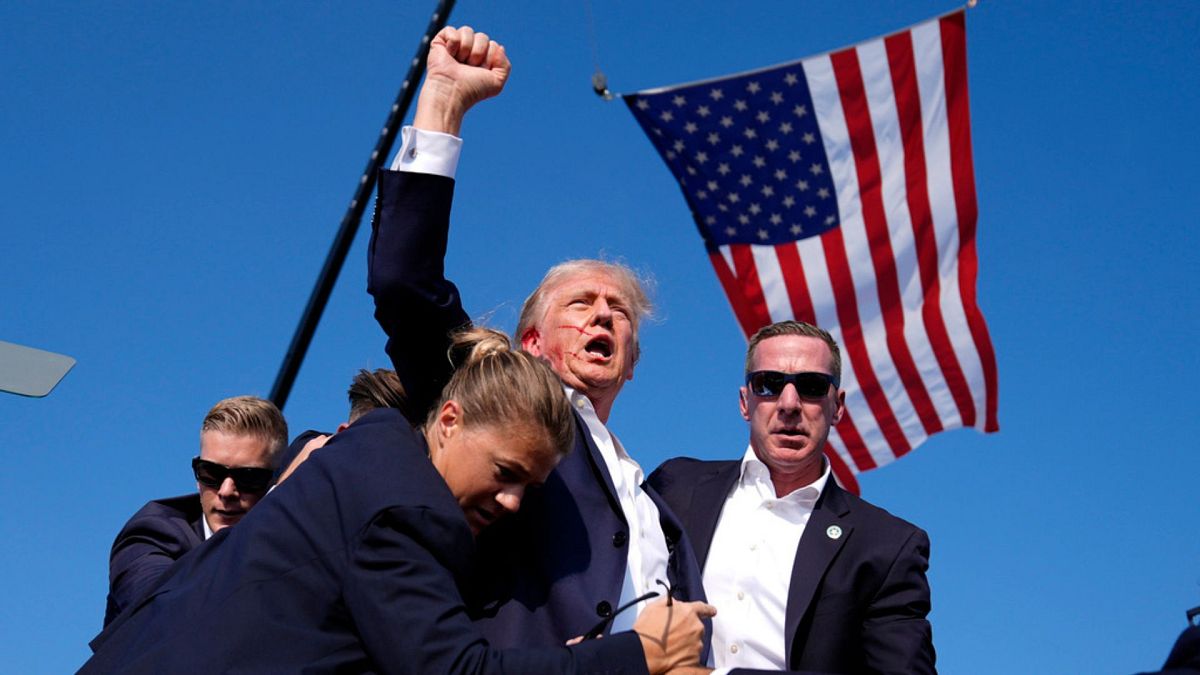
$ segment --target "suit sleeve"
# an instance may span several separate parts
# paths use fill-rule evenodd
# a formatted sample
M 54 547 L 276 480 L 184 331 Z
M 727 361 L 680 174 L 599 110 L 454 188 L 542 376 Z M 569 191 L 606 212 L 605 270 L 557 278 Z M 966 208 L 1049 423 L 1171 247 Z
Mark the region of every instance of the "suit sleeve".
M 863 639 L 864 655 L 871 672 L 886 673 L 936 673 L 931 624 L 926 617 L 931 609 L 930 590 L 926 575 L 928 567 L 930 545 L 927 534 L 923 530 L 915 529 L 899 549 L 897 556 L 868 608 L 863 627 Z
M 646 673 L 640 640 L 632 633 L 624 633 L 570 647 L 558 647 L 500 650 L 491 648 L 470 620 L 449 567 L 455 564 L 447 552 L 464 548 L 461 523 L 456 530 L 443 517 L 429 509 L 393 508 L 378 515 L 365 531 L 352 552 L 345 590 L 346 604 L 369 657 L 381 673 L 405 673 L 490 674 L 515 673 L 529 674 Z
M 469 323 L 456 286 L 443 277 L 454 181 L 441 176 L 384 170 L 379 173 L 379 189 L 368 256 L 368 291 L 374 297 L 376 319 L 388 337 L 386 350 L 404 387 L 409 404 L 404 413 L 411 423 L 420 423 L 453 372 L 446 355 L 449 333 Z
M 190 549 L 189 532 L 185 531 L 186 524 L 181 521 L 151 518 L 136 518 L 125 526 L 114 542 L 110 557 L 110 588 L 105 619 L 105 626 L 122 611 L 146 595 L 175 561 Z

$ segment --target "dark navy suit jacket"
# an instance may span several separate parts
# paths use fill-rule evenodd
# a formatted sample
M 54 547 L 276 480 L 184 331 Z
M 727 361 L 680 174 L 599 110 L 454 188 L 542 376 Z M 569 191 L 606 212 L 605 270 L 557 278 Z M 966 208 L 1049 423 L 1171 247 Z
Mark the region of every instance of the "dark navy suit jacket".
M 927 574 L 930 541 L 923 530 L 841 489 L 832 479 L 821 494 L 799 543 L 793 565 L 785 616 L 785 650 L 789 670 L 835 673 L 878 673 L 915 674 L 936 672 L 930 622 L 926 618 L 931 606 Z M 724 504 L 740 475 L 741 461 L 705 461 L 679 457 L 663 464 L 648 480 L 681 517 L 703 567 Z M 836 524 L 842 532 L 838 538 L 827 536 L 827 530 Z
M 123 614 L 92 643 L 96 653 L 81 673 L 368 672 L 407 673 L 645 673 L 641 642 L 630 632 L 575 646 L 503 651 L 490 647 L 470 621 L 461 594 L 475 543 L 460 506 L 426 456 L 425 441 L 396 409 L 373 410 L 335 438 L 232 528 L 226 528 L 171 569 L 151 595 Z
M 137 511 L 123 527 L 115 539 L 110 553 L 110 584 L 104 621 L 105 627 L 121 612 L 147 593 L 175 561 L 204 541 L 201 507 L 198 494 L 193 494 L 151 501 Z
M 559 644 L 590 629 L 597 621 L 611 614 L 619 602 L 627 561 L 629 528 L 604 462 L 583 421 L 577 417 L 576 444 L 540 490 L 528 490 L 518 513 L 490 528 L 478 539 L 480 564 L 473 577 L 472 610 L 488 640 L 500 646 Z M 369 251 L 368 288 L 375 300 L 377 320 L 388 335 L 387 351 L 410 399 L 412 417 L 423 418 L 452 372 L 446 355 L 449 331 L 470 324 L 456 287 L 443 276 L 454 181 L 444 177 L 414 173 L 382 171 Z M 679 522 L 654 490 L 646 490 L 659 508 L 670 553 L 668 576 L 676 598 L 687 600 L 704 599 L 698 564 Z

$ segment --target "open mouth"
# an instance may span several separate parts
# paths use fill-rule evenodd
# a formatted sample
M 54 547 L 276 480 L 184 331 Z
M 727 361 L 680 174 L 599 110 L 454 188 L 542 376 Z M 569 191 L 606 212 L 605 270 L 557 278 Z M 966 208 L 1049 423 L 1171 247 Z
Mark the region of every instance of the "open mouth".
M 610 358 L 613 354 L 613 344 L 610 338 L 606 336 L 598 336 L 588 341 L 584 349 L 590 355 L 604 359 Z

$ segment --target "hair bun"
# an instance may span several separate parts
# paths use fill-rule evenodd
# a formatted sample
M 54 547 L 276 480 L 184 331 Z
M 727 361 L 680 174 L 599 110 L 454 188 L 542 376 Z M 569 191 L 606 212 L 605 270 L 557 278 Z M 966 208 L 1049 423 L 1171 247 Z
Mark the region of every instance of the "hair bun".
M 477 364 L 487 357 L 512 351 L 512 346 L 507 335 L 497 330 L 481 327 L 473 327 L 461 330 L 452 335 L 448 355 L 453 366 L 456 370 L 460 368 Z

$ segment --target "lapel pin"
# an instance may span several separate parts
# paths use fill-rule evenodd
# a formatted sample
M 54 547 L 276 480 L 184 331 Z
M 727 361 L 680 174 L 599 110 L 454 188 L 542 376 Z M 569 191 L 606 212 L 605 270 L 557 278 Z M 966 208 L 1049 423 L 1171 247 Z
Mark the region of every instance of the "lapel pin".
M 832 525 L 827 528 L 826 533 L 829 538 L 835 540 L 839 539 L 843 533 L 843 529 L 836 525 Z

